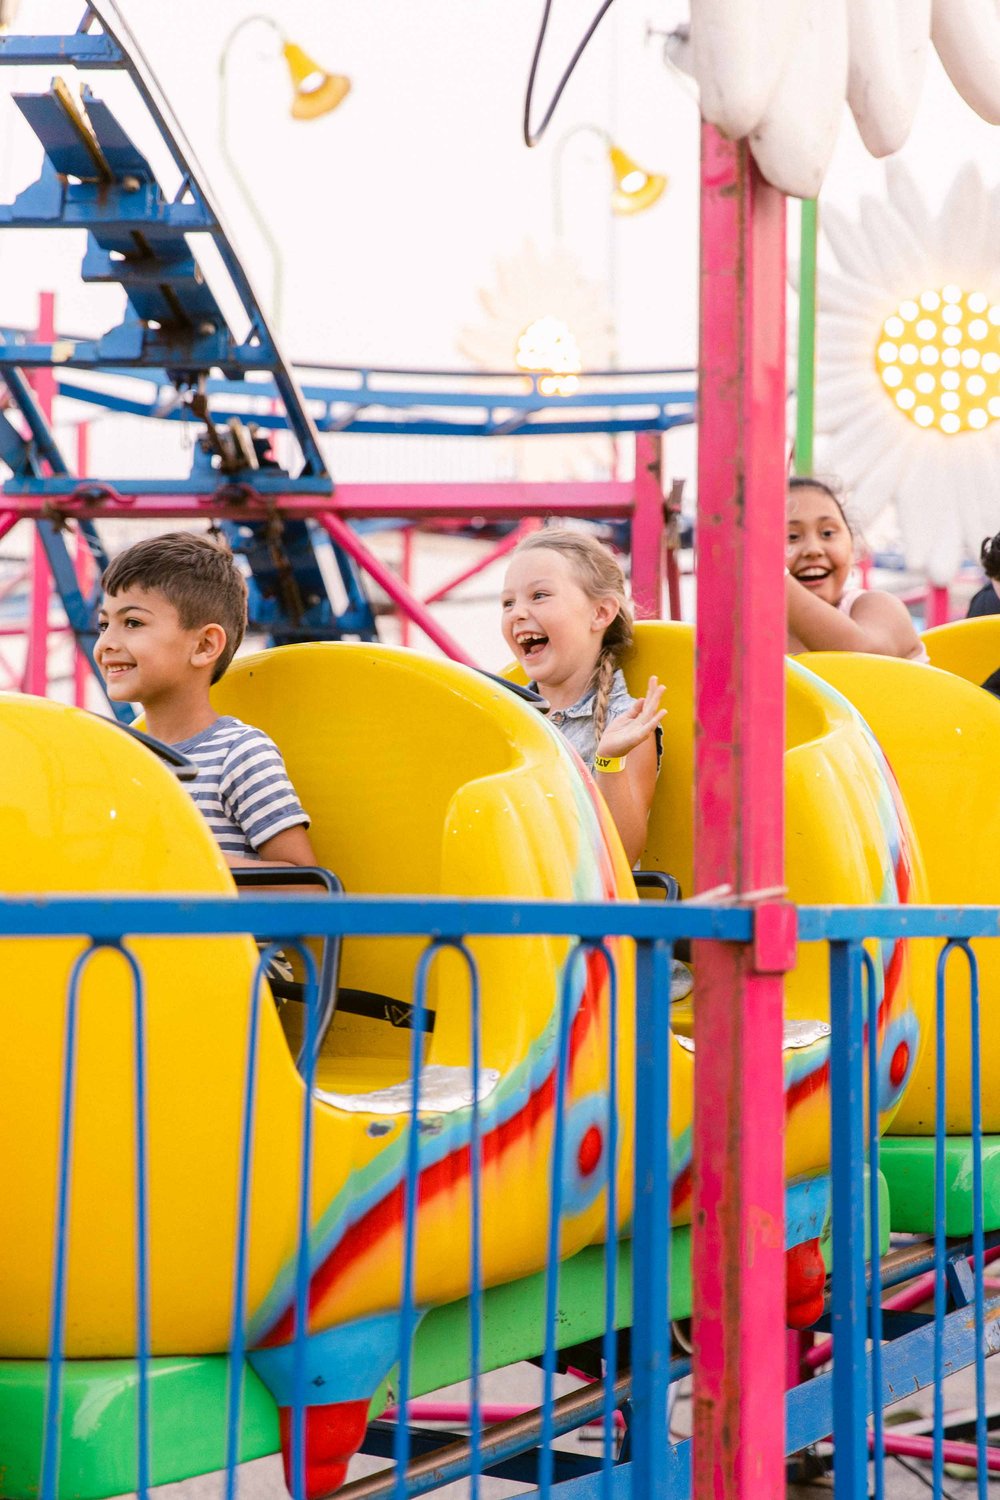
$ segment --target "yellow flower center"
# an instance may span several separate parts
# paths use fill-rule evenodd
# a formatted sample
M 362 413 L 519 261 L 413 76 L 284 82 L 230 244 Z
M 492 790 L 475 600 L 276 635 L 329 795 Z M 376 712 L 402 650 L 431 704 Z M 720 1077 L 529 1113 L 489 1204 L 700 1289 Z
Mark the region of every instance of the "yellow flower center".
M 898 407 L 917 427 L 936 429 L 947 435 L 982 430 L 1000 417 L 1000 305 L 992 305 L 982 291 L 966 292 L 954 285 L 923 291 L 917 299 L 903 301 L 882 325 L 875 353 L 876 369 L 884 389 Z

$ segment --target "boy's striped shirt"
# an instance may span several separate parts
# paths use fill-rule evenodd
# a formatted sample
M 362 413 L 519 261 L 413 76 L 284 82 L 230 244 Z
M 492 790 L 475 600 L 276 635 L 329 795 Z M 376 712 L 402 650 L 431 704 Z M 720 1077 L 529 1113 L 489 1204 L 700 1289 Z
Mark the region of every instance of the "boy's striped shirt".
M 223 716 L 198 734 L 173 746 L 198 766 L 197 779 L 186 786 L 205 818 L 224 855 L 253 856 L 265 842 L 288 828 L 310 823 L 289 779 L 279 750 L 265 733 L 230 716 Z

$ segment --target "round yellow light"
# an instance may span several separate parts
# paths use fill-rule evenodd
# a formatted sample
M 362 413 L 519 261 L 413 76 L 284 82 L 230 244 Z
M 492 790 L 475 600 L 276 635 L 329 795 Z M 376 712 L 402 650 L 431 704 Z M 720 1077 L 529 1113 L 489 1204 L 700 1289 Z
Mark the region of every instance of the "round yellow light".
M 551 314 L 534 320 L 519 334 L 515 354 L 515 361 L 518 368 L 527 372 L 542 375 L 537 385 L 542 395 L 571 396 L 578 388 L 582 361 L 577 340 L 565 322 Z
M 1000 417 L 1000 304 L 991 305 L 982 290 L 967 291 L 950 283 L 940 288 L 925 288 L 918 297 L 904 300 L 883 322 L 874 345 L 875 369 L 888 397 L 917 426 L 950 435 L 983 430 Z M 910 341 L 900 342 L 905 333 Z

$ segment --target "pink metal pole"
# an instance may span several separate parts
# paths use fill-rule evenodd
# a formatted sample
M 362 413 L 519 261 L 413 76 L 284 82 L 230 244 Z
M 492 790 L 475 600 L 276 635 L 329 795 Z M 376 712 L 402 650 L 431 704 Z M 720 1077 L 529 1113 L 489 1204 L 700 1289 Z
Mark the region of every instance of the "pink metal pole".
M 50 583 L 46 555 L 36 526 L 32 538 L 30 595 L 27 649 L 23 691 L 43 697 L 47 695 L 48 679 L 48 618 Z
M 680 572 L 677 559 L 677 552 L 673 547 L 668 547 L 666 557 L 666 572 L 668 607 L 668 618 L 673 621 L 680 621 L 682 617 L 682 612 L 680 590 Z
M 468 666 L 475 667 L 476 663 L 452 637 L 440 627 L 423 604 L 380 559 L 365 546 L 355 532 L 336 514 L 330 511 L 320 511 L 315 517 L 336 543 L 353 558 L 355 562 L 375 580 L 398 606 L 445 655 Z
M 950 599 L 948 586 L 929 585 L 926 594 L 926 627 L 932 627 L 948 623 L 950 619 Z
M 934 1441 L 932 1437 L 885 1432 L 883 1440 L 885 1454 L 910 1456 L 930 1462 L 934 1452 Z M 979 1469 L 976 1444 L 952 1440 L 943 1440 L 942 1445 L 943 1462 Z M 1000 1473 L 1000 1448 L 986 1447 L 986 1468 L 989 1473 Z M 868 1432 L 868 1443 L 870 1451 L 874 1451 L 874 1432 Z
M 728 888 L 736 900 L 759 902 L 754 945 L 698 943 L 696 951 L 693 1249 L 694 1355 L 693 1497 L 697 1500 L 771 1500 L 784 1494 L 785 1307 L 782 1028 L 782 972 L 794 963 L 794 911 L 771 898 L 783 885 L 784 597 L 781 585 L 783 562 L 785 404 L 785 200 L 758 175 L 745 143 L 732 143 L 706 124 L 702 132 L 698 561 L 696 644 L 695 891 Z
M 85 653 L 74 642 L 74 702 L 77 707 L 85 708 L 90 678 L 90 665 Z M 93 562 L 89 548 L 82 533 L 78 529 L 75 553 L 75 570 L 80 587 L 85 596 L 90 588 Z M 82 478 L 87 477 L 89 470 L 89 422 L 79 422 L 76 429 L 76 462 L 77 474 Z
M 664 500 L 662 489 L 658 434 L 643 432 L 635 434 L 635 496 L 631 527 L 631 589 L 637 619 L 655 619 L 660 617 L 662 608 L 665 525 Z
M 471 1405 L 467 1402 L 417 1400 L 407 1403 L 407 1419 L 416 1423 L 444 1423 L 467 1426 L 470 1421 Z M 480 1408 L 480 1416 L 484 1424 L 491 1425 L 512 1420 L 538 1410 L 534 1406 L 527 1404 L 483 1402 Z M 385 1420 L 399 1420 L 399 1407 L 389 1407 L 380 1416 Z M 620 1434 L 625 1428 L 624 1419 L 620 1411 L 614 1411 L 614 1427 Z
M 937 1274 L 932 1271 L 920 1275 L 897 1292 L 883 1300 L 881 1304 L 883 1311 L 905 1312 L 911 1311 L 933 1297 Z M 824 1338 L 807 1351 L 802 1359 L 804 1367 L 811 1370 L 828 1363 L 833 1357 L 833 1338 Z M 988 1265 L 1000 1259 L 1000 1246 L 984 1252 L 983 1265 Z M 974 1266 L 974 1255 L 966 1257 L 967 1265 Z M 984 1277 L 984 1289 L 989 1291 L 991 1283 Z
M 402 582 L 406 588 L 412 590 L 413 582 L 413 563 L 414 539 L 412 526 L 404 525 L 401 532 L 401 564 L 400 571 Z M 410 647 L 410 617 L 404 609 L 400 611 L 400 642 L 405 647 Z
M 25 691 L 40 696 L 46 696 L 48 687 L 48 619 L 51 582 L 46 554 L 36 526 L 32 544 L 29 632 L 25 674 Z M 42 413 L 51 423 L 56 387 L 54 372 L 50 368 L 38 367 L 30 377 Z M 52 292 L 42 292 L 39 298 L 37 339 L 39 343 L 52 343 L 55 338 L 55 298 Z
M 674 481 L 664 500 L 665 530 L 665 569 L 669 619 L 679 622 L 682 618 L 679 557 L 680 539 L 681 498 L 683 491 L 683 481 Z M 661 474 L 665 469 L 665 435 L 661 440 Z
M 526 534 L 538 529 L 542 523 L 537 520 L 528 520 L 522 522 L 506 537 L 468 567 L 435 590 L 425 598 L 424 603 L 428 605 L 441 601 L 463 584 L 512 552 Z

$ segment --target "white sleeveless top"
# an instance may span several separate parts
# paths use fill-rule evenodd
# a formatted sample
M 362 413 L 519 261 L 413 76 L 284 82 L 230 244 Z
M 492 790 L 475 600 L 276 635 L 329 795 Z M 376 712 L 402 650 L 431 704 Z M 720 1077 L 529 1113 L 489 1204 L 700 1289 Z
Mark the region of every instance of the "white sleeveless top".
M 860 587 L 846 590 L 836 607 L 850 617 L 855 601 L 866 591 Z M 930 664 L 930 658 L 922 641 L 918 639 L 917 647 L 905 658 L 921 664 Z

